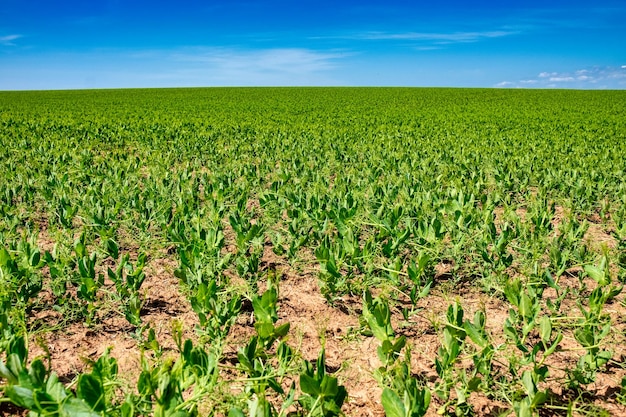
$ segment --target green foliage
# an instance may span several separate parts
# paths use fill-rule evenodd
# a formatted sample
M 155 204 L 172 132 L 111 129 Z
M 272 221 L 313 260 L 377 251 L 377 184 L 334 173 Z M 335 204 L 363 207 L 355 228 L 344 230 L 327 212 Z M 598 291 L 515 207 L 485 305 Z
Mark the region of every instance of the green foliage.
M 422 416 L 433 403 L 444 413 L 471 414 L 474 392 L 509 405 L 518 415 L 536 415 L 554 407 L 575 407 L 550 397 L 549 385 L 564 385 L 584 399 L 598 376 L 618 360 L 612 348 L 620 321 L 610 314 L 610 305 L 623 305 L 622 283 L 626 282 L 625 93 L 618 91 L 535 91 L 439 89 L 217 88 L 119 91 L 0 92 L 0 305 L 0 353 L 4 360 L 3 399 L 43 415 L 193 415 L 214 394 L 217 413 L 258 416 L 304 412 L 315 415 L 337 414 L 345 395 L 334 378 L 323 373 L 324 364 L 302 364 L 286 341 L 291 326 L 278 320 L 278 282 L 270 282 L 265 293 L 256 295 L 288 263 L 291 272 L 317 274 L 323 296 L 335 307 L 350 310 L 349 298 L 363 294 L 363 324 L 379 341 L 378 355 L 383 366 L 373 372 L 383 388 L 382 406 L 390 416 Z M 112 358 L 104 355 L 68 387 L 39 358 L 27 363 L 19 343 L 79 321 L 98 331 L 114 313 L 125 315 L 146 354 L 137 386 L 120 386 Z M 452 304 L 441 324 L 441 346 L 435 358 L 436 381 L 423 381 L 410 372 L 411 322 L 428 309 L 431 293 L 456 295 L 459 285 L 480 286 L 510 309 L 503 327 L 489 330 L 482 307 L 465 319 L 462 302 Z M 143 314 L 158 306 L 145 304 L 145 279 L 153 261 L 165 258 L 175 263 L 174 272 L 198 320 L 199 343 L 183 342 L 181 329 L 174 331 L 178 352 L 160 345 L 154 328 L 147 329 Z M 253 320 L 255 335 L 237 349 L 237 359 L 223 357 L 231 327 Z M 226 367 L 244 380 L 242 389 L 228 390 L 218 368 Z M 555 351 L 571 358 L 569 369 L 552 372 Z M 404 315 L 400 331 L 391 327 L 398 310 Z M 53 311 L 59 319 L 41 320 L 41 311 Z M 301 379 L 302 395 L 288 383 Z M 593 233 L 603 233 L 602 242 L 594 241 Z M 565 337 L 578 347 L 563 347 Z
M 407 352 L 405 359 L 400 365 L 393 368 L 391 372 L 392 379 L 389 387 L 384 388 L 381 398 L 381 402 L 388 417 L 420 417 L 426 414 L 429 408 L 431 400 L 431 393 L 429 388 L 422 385 L 410 374 L 410 353 Z
M 394 363 L 406 343 L 406 339 L 403 335 L 396 339 L 395 334 L 391 322 L 391 313 L 388 303 L 378 297 L 373 300 L 370 291 L 364 292 L 363 311 L 363 317 L 367 325 L 373 334 L 381 343 L 377 350 L 379 358 L 385 368 Z
M 75 396 L 59 381 L 55 373 L 50 371 L 39 358 L 27 365 L 28 351 L 24 338 L 18 337 L 11 340 L 7 349 L 6 362 L 0 360 L 0 377 L 5 378 L 4 394 L 14 405 L 31 411 L 31 415 L 38 416 L 97 416 L 102 415 L 97 412 L 102 410 L 104 406 L 99 400 L 102 394 L 103 388 L 96 383 L 95 379 L 89 380 L 90 376 L 82 376 L 79 382 L 79 394 Z M 89 382 L 94 382 L 93 386 Z
M 134 266 L 129 260 L 129 255 L 125 254 L 120 261 L 115 272 L 110 268 L 108 268 L 108 276 L 114 284 L 118 295 L 122 300 L 125 316 L 129 323 L 135 326 L 141 326 L 141 316 L 140 318 L 142 304 L 139 291 L 145 279 L 145 275 L 143 271 L 146 261 L 146 255 L 142 253 L 138 255 L 137 261 Z M 116 244 L 110 249 L 117 257 L 118 251 Z M 113 242 L 109 239 L 108 242 Z
M 202 332 L 206 334 L 215 344 L 219 344 L 228 334 L 230 327 L 234 324 L 241 307 L 241 302 L 238 295 L 229 296 L 224 289 L 219 286 L 215 280 L 208 283 L 202 283 L 195 289 L 195 293 L 190 296 L 190 302 L 193 309 L 198 316 Z
M 270 346 L 277 340 L 284 338 L 289 331 L 290 323 L 285 323 L 278 326 L 274 326 L 278 319 L 277 309 L 278 291 L 278 287 L 269 280 L 270 287 L 260 296 L 254 296 L 252 300 L 254 311 L 255 322 L 254 326 L 257 332 L 261 344 L 266 348 Z
M 298 400 L 309 416 L 317 416 L 324 417 L 337 416 L 341 415 L 341 408 L 347 396 L 347 392 L 344 386 L 338 384 L 337 378 L 331 376 L 326 373 L 325 352 L 322 348 L 315 366 L 309 362 L 305 362 L 305 370 L 300 376 L 299 380 L 301 389 L 304 394 Z

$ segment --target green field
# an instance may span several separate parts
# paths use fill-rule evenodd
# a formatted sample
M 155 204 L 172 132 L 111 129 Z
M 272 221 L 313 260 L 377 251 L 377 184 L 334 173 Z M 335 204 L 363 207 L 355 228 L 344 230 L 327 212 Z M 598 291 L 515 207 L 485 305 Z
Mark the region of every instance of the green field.
M 602 91 L 376 88 L 210 88 L 192 89 L 0 92 L 0 355 L 0 414 L 55 416 L 185 416 L 189 415 L 280 416 L 386 415 L 391 417 L 433 415 L 625 415 L 626 411 L 626 304 L 621 287 L 626 280 L 626 91 Z

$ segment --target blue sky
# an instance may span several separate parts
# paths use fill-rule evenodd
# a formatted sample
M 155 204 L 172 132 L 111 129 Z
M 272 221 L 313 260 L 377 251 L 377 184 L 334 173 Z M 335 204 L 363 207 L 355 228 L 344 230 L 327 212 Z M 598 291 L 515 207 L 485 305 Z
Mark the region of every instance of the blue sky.
M 143 87 L 311 85 L 593 88 L 626 89 L 626 4 L 625 0 L 569 1 L 531 1 L 506 3 L 498 1 L 367 1 L 286 0 L 256 1 L 231 0 L 227 2 L 179 0 L 175 2 L 118 0 L 87 1 L 3 0 L 0 4 L 0 90 Z

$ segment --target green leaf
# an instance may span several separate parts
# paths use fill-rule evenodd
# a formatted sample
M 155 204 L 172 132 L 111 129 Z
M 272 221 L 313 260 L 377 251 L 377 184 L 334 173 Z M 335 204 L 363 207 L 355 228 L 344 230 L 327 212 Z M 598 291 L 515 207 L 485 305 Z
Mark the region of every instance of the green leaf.
M 527 393 L 530 397 L 534 396 L 536 391 L 536 386 L 534 381 L 532 377 L 532 373 L 529 371 L 524 371 L 522 375 L 522 383 Z
M 135 409 L 132 398 L 127 398 L 125 402 L 122 405 L 120 410 L 121 416 L 122 417 L 134 417 L 135 415 Z
M 101 417 L 101 414 L 93 410 L 83 401 L 77 398 L 71 398 L 64 402 L 61 408 L 61 416 L 74 417 Z
M 556 337 L 555 340 L 551 346 L 545 351 L 544 355 L 547 356 L 551 355 L 556 349 L 563 338 L 563 336 L 561 332 L 559 332 Z
M 37 267 L 41 259 L 40 252 L 37 250 L 32 253 L 30 259 L 29 258 L 29 263 L 31 267 Z
M 607 275 L 604 270 L 592 265 L 585 265 L 584 268 L 585 272 L 595 281 L 601 286 L 609 285 L 609 280 L 607 279 Z
M 34 395 L 32 390 L 28 388 L 22 386 L 16 385 L 10 385 L 5 388 L 4 393 L 13 403 L 19 407 L 31 410 L 35 407 Z
M 552 325 L 551 321 L 549 317 L 544 315 L 540 320 L 539 322 L 540 328 L 540 337 L 544 344 L 550 343 L 549 342 L 551 337 L 552 331 Z
M 303 392 L 310 395 L 315 396 L 319 396 L 321 392 L 321 388 L 319 382 L 314 378 L 306 374 L 300 374 L 300 387 Z
M 12 337 L 9 343 L 8 352 L 16 355 L 16 360 L 18 360 L 20 364 L 24 363 L 28 356 L 28 350 L 26 344 L 26 339 L 22 336 L 17 337 Z
M 6 249 L 7 248 L 2 247 L 0 251 L 0 266 L 6 266 L 11 260 L 12 259 L 9 253 Z
M 595 345 L 595 339 L 593 334 L 589 329 L 585 328 L 578 328 L 574 333 L 574 335 L 577 341 L 584 347 L 590 347 Z
M 323 396 L 328 397 L 334 397 L 338 392 L 338 382 L 337 378 L 332 377 L 328 376 L 324 376 L 322 380 L 320 388 Z
M 269 339 L 274 333 L 274 325 L 270 322 L 271 323 L 263 322 L 258 322 L 254 324 L 254 326 L 258 334 L 261 339 Z
M 470 321 L 466 321 L 463 326 L 467 333 L 467 334 L 474 343 L 481 348 L 483 348 L 489 343 L 483 336 L 482 332 L 475 326 Z
M 530 399 L 526 398 L 520 402 L 518 402 L 514 404 L 514 409 L 515 407 L 517 417 L 533 417 L 533 415 L 530 406 Z
M 65 387 L 58 379 L 56 373 L 52 372 L 48 378 L 46 382 L 45 389 L 46 393 L 58 403 L 62 402 L 68 397 L 68 393 Z
M 245 417 L 245 415 L 243 411 L 241 409 L 233 407 L 229 410 L 228 417 Z
M 5 364 L 4 362 L 0 360 L 0 377 L 1 377 L 8 380 L 7 381 L 11 384 L 15 384 L 17 380 L 17 376 L 13 374 Z
M 277 320 L 276 307 L 277 294 L 275 289 L 271 288 L 266 291 L 261 297 L 255 296 L 252 301 L 254 312 L 255 317 L 258 322 L 265 323 L 273 323 Z
M 395 392 L 388 388 L 384 388 L 381 398 L 381 401 L 387 417 L 406 417 L 406 412 L 405 407 L 401 399 Z
M 275 378 L 271 378 L 267 380 L 268 386 L 270 387 L 279 394 L 284 394 L 284 391 L 280 385 L 276 380 Z
M 546 401 L 548 397 L 545 391 L 538 391 L 534 396 L 532 399 L 531 404 L 531 408 L 534 409 L 538 406 L 542 404 Z
M 31 364 L 29 368 L 28 373 L 30 375 L 33 385 L 40 386 L 44 385 L 44 383 L 47 373 L 46 367 L 40 359 L 35 359 Z
M 524 293 L 522 293 L 520 299 L 520 303 L 519 308 L 520 312 L 524 318 L 532 318 L 533 316 L 533 305 L 532 301 L 528 295 Z
M 93 410 L 100 411 L 104 411 L 106 407 L 104 389 L 100 380 L 91 374 L 81 374 L 78 380 L 77 393 L 77 397 L 84 400 Z
M 394 334 L 390 321 L 390 311 L 386 302 L 378 298 L 373 301 L 370 292 L 366 291 L 364 296 L 363 309 L 363 316 L 375 337 L 381 342 L 390 339 Z
M 281 338 L 285 336 L 286 336 L 289 331 L 290 327 L 290 323 L 288 322 L 287 322 L 275 328 L 274 333 L 276 337 Z

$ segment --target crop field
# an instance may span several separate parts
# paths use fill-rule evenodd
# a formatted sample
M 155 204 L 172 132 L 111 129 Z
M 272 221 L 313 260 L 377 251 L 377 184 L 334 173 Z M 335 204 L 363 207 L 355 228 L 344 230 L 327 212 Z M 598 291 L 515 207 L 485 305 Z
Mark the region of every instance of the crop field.
M 201 89 L 0 92 L 0 415 L 67 416 L 392 416 L 626 416 L 626 158 L 626 91 L 605 91 L 369 88 L 211 88 Z

